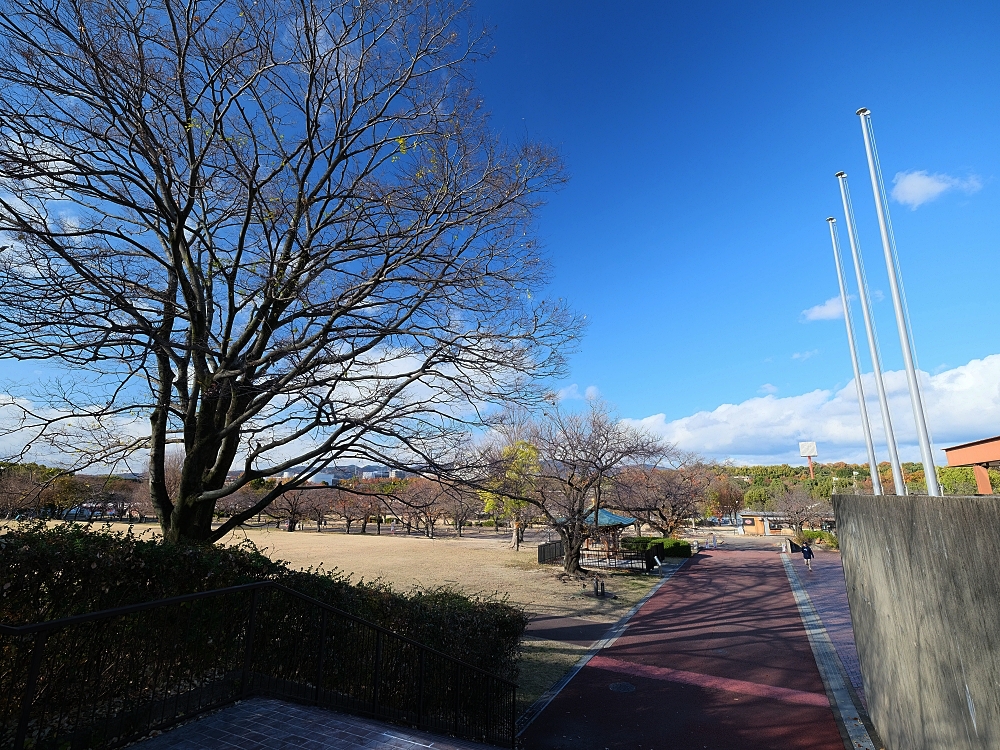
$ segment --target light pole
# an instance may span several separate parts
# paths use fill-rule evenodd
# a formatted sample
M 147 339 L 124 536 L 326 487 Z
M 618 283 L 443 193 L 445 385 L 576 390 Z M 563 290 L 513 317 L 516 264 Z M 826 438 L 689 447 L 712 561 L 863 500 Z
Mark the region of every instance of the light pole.
M 902 299 L 902 285 L 894 239 L 892 232 L 870 117 L 871 113 L 867 108 L 861 108 L 856 113 L 860 118 L 869 170 L 879 224 L 881 240 L 889 279 L 891 293 L 904 361 L 910 397 L 926 479 L 928 496 L 941 496 L 941 491 L 937 479 L 931 444 L 914 363 L 913 348 Z

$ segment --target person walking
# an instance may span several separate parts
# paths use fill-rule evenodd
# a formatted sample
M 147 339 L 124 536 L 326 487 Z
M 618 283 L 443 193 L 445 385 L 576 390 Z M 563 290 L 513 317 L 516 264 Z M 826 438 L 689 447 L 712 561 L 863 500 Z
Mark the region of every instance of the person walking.
M 812 560 L 814 556 L 814 553 L 809 544 L 808 541 L 804 541 L 801 546 L 801 550 L 806 567 L 812 572 Z

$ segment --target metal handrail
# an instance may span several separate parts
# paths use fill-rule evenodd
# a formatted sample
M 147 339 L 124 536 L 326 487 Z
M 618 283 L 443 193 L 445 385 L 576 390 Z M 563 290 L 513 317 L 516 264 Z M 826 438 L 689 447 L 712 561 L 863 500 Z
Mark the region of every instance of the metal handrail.
M 33 722 L 36 690 L 46 652 L 58 632 L 73 633 L 74 626 L 98 622 L 109 622 L 134 614 L 211 598 L 250 593 L 249 606 L 241 648 L 243 652 L 229 670 L 218 690 L 210 685 L 192 688 L 195 692 L 169 693 L 158 701 L 187 700 L 184 696 L 197 694 L 194 708 L 170 708 L 171 716 L 142 720 L 148 722 L 147 730 L 126 729 L 124 735 L 119 729 L 114 746 L 153 728 L 163 729 L 203 711 L 230 704 L 236 700 L 258 694 L 338 708 L 347 712 L 400 721 L 423 728 L 437 728 L 470 738 L 513 743 L 516 714 L 516 683 L 512 681 L 326 603 L 274 581 L 260 581 L 23 625 L 0 624 L 0 637 L 29 638 L 25 675 L 19 703 L 20 707 L 14 725 L 6 724 L 15 750 L 24 749 Z M 255 637 L 255 623 L 260 619 L 261 593 L 272 591 L 305 604 L 320 616 L 316 674 L 303 680 L 282 674 L 285 668 L 298 669 L 301 663 L 294 654 L 290 661 L 279 660 L 276 672 L 260 672 L 252 666 L 264 646 Z M 345 693 L 324 693 L 324 664 L 332 652 L 327 646 L 327 622 L 333 614 L 340 622 L 359 626 L 374 639 L 374 670 L 368 678 L 372 693 L 368 699 Z M 384 644 L 393 643 L 393 653 L 401 646 L 414 648 L 410 658 L 419 687 L 415 696 L 416 703 L 408 709 L 401 704 L 382 706 L 380 687 L 385 676 L 382 654 Z M 426 725 L 425 698 L 431 700 L 433 695 L 455 701 L 450 710 L 447 729 L 440 724 L 441 716 Z M 434 672 L 451 684 L 444 692 L 424 694 L 425 666 L 433 659 L 438 666 Z M 469 696 L 481 707 L 463 715 L 463 696 Z M 101 721 L 121 724 L 121 711 L 106 715 Z M 71 730 L 77 734 L 93 731 L 91 721 Z M 508 709 L 492 706 L 493 698 L 501 696 Z M 356 658 L 353 651 L 344 651 L 348 658 Z M 109 652 L 105 651 L 98 659 L 98 666 Z M 140 702 L 133 711 L 146 710 Z M 507 709 L 510 715 L 496 723 Z M 463 675 L 472 678 L 471 684 L 463 681 Z M 407 719 L 405 711 L 412 711 L 416 714 Z
M 340 609 L 274 581 L 260 581 L 246 584 L 194 593 L 61 618 L 55 620 L 16 626 L 0 624 L 0 635 L 27 635 L 43 631 L 51 631 L 70 625 L 109 618 L 210 597 L 264 588 L 279 590 L 352 621 L 389 635 L 459 665 L 464 669 L 469 669 L 505 683 L 510 686 L 517 687 L 514 682 L 386 628 Z

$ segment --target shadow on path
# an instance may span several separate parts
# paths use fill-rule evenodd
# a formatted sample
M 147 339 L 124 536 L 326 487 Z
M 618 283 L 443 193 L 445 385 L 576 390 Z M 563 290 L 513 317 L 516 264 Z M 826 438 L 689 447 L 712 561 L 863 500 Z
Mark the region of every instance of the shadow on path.
M 662 750 L 676 747 L 727 750 L 843 750 L 844 746 L 777 551 L 718 551 L 696 555 L 637 612 L 623 636 L 584 667 L 521 736 L 524 748 L 541 750 L 618 748 Z

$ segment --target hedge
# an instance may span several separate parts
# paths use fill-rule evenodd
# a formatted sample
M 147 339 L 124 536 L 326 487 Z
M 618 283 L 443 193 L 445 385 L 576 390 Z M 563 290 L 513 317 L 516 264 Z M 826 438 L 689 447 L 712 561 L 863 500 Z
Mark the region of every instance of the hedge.
M 622 537 L 620 541 L 622 548 L 631 551 L 644 551 L 657 544 L 663 545 L 663 557 L 691 557 L 691 546 L 689 542 L 680 539 L 651 537 Z
M 285 562 L 271 560 L 246 541 L 238 547 L 204 546 L 172 546 L 137 537 L 129 531 L 93 530 L 77 524 L 62 524 L 48 528 L 41 524 L 17 527 L 0 534 L 0 569 L 4 570 L 0 607 L 0 622 L 11 625 L 26 624 L 201 591 L 217 589 L 262 580 L 275 581 L 452 656 L 509 679 L 516 679 L 519 642 L 528 618 L 522 610 L 496 599 L 466 596 L 444 588 L 401 594 L 382 582 L 351 583 L 348 576 L 337 570 L 292 570 Z
M 839 549 L 839 541 L 836 535 L 826 531 L 810 530 L 802 530 L 801 535 L 802 539 L 806 540 L 812 543 L 820 544 L 831 549 Z

